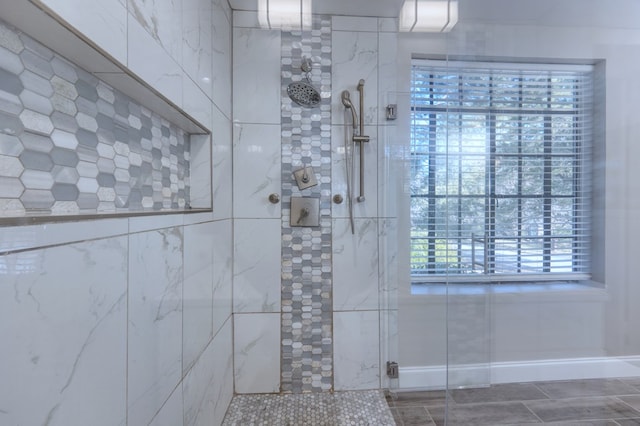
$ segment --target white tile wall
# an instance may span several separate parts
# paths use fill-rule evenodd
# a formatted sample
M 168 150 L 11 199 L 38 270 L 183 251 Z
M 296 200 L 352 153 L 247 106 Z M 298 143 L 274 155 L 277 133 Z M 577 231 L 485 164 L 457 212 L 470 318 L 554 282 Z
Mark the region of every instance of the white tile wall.
M 236 219 L 234 229 L 234 273 L 233 286 L 234 313 L 280 312 L 281 297 L 280 292 L 281 285 L 280 246 L 280 227 L 281 223 L 279 219 Z
M 234 354 L 235 388 L 237 393 L 268 393 L 279 392 L 280 382 L 280 372 L 278 367 L 280 363 L 280 313 L 262 313 L 258 314 L 234 314 Z
M 128 304 L 129 308 L 128 323 L 128 421 L 133 424 L 145 424 L 150 422 L 172 392 L 182 376 L 182 339 L 183 243 L 183 232 L 181 228 L 168 228 L 163 230 L 134 234 L 129 237 L 129 293 Z
M 127 64 L 127 7 L 121 0 L 98 0 L 91 2 L 80 0 L 38 0 L 43 4 L 99 46 L 115 59 L 122 64 Z
M 378 230 L 376 219 L 355 219 L 355 234 L 351 233 L 349 219 L 333 219 L 333 294 L 335 311 L 377 310 L 379 305 L 378 270 Z
M 365 79 L 364 110 L 365 124 L 377 124 L 377 118 L 378 62 L 378 34 L 374 32 L 334 31 L 332 35 L 332 46 L 337 47 L 332 50 L 332 88 L 333 92 L 332 107 L 332 124 L 345 124 L 344 106 L 341 101 L 340 94 L 343 90 L 349 90 L 353 104 L 358 105 L 359 94 L 356 89 L 360 79 Z
M 233 154 L 235 163 L 233 177 L 234 217 L 241 218 L 280 218 L 281 213 L 280 204 L 272 204 L 267 200 L 271 193 L 279 194 L 281 190 L 281 146 L 280 125 L 235 123 L 233 133 L 234 141 Z
M 220 219 L 231 218 L 232 214 L 233 200 L 233 194 L 231 189 L 232 181 L 232 154 L 233 150 L 232 143 L 232 135 L 231 120 L 224 115 L 218 108 L 214 106 L 213 111 L 213 128 L 216 129 L 212 137 L 213 143 L 212 150 L 213 182 L 213 211 L 215 219 Z
M 233 96 L 234 102 L 233 119 L 238 122 L 249 123 L 280 124 L 280 51 L 281 47 L 280 32 L 275 30 L 266 30 L 239 28 L 234 28 L 233 33 Z
M 25 252 L 0 255 L 0 268 L 7 273 L 0 278 L 0 337 L 11 345 L 0 366 L 0 376 L 17 385 L 0 389 L 3 410 L 1 423 L 40 424 L 49 419 L 51 424 L 125 425 L 129 408 L 129 425 L 220 425 L 233 392 L 232 341 L 232 243 L 231 39 L 230 10 L 226 0 L 216 0 L 212 7 L 205 1 L 144 2 L 139 0 L 55 1 L 42 0 L 43 4 L 154 88 L 210 128 L 214 128 L 212 151 L 215 213 L 131 218 L 0 228 L 0 253 Z M 97 71 L 117 71 L 116 67 Z
M 379 332 L 379 311 L 344 312 L 334 312 L 334 372 L 335 380 L 334 385 L 336 391 L 365 389 L 376 389 L 380 387 Z
M 127 63 L 130 70 L 157 90 L 176 105 L 182 106 L 183 100 L 183 71 L 178 62 L 168 54 L 164 49 L 136 19 L 128 19 L 128 43 L 127 47 L 128 57 Z
M 208 222 L 184 227 L 184 272 L 183 295 L 182 368 L 183 374 L 188 371 L 210 341 L 213 336 L 213 274 L 214 268 L 213 257 L 213 246 L 216 239 L 215 229 L 215 223 Z
M 127 237 L 117 237 L 9 255 L 0 256 L 0 268 L 3 272 L 0 282 L 0 338 L 3 344 L 0 372 L 4 385 L 0 387 L 0 400 L 3 406 L 2 424 L 41 424 L 47 419 L 52 424 L 124 425 L 126 417 L 126 374 L 127 344 L 126 340 L 127 292 Z
M 213 12 L 213 3 L 209 0 L 189 0 L 182 3 L 182 63 L 185 71 L 201 89 L 204 93 L 211 97 L 213 76 L 212 68 L 213 64 L 213 35 L 212 37 L 214 13 Z
M 233 232 L 231 219 L 222 221 L 216 221 L 213 225 L 215 238 L 213 238 L 213 319 L 213 324 L 212 329 L 214 334 L 218 333 L 225 322 L 230 318 L 232 310 L 232 292 L 233 258 Z

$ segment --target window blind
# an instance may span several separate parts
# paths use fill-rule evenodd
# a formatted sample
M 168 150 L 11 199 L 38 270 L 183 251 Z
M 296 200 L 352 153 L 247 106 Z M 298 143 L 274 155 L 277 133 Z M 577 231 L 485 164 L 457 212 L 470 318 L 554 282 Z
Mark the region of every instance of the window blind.
M 456 279 L 525 280 L 588 279 L 590 260 L 590 240 L 592 125 L 593 84 L 591 67 L 535 64 L 464 63 L 414 60 L 412 67 L 411 110 L 411 267 L 414 281 L 441 280 L 444 274 Z

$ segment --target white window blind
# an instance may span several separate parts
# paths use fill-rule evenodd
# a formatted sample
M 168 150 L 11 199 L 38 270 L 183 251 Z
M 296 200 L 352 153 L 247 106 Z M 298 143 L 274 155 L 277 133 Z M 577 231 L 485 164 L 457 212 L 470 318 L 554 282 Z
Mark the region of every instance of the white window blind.
M 411 198 L 411 266 L 414 282 L 441 281 L 443 275 L 462 280 L 530 280 L 585 279 L 589 277 L 590 253 L 591 169 L 593 84 L 591 67 L 531 64 L 461 63 L 415 60 L 412 67 Z

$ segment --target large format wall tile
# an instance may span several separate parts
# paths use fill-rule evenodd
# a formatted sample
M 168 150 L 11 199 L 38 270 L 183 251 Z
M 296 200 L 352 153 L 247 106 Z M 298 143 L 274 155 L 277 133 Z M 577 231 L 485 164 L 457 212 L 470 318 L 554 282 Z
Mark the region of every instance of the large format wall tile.
M 129 284 L 128 371 L 129 378 L 128 396 L 129 422 L 133 424 L 147 424 L 168 398 L 182 377 L 182 315 L 183 265 L 182 261 L 183 239 L 182 228 L 177 227 L 131 235 L 129 239 Z
M 211 222 L 184 227 L 184 269 L 183 302 L 183 373 L 187 371 L 208 344 L 213 335 L 212 325 L 213 307 L 213 245 L 216 238 L 214 224 Z
M 130 14 L 130 22 L 135 20 L 155 41 L 159 45 L 173 58 L 177 61 L 182 61 L 181 54 L 183 46 L 183 28 L 195 27 L 195 23 L 191 22 L 192 26 L 183 24 L 183 0 L 132 0 L 128 0 L 128 6 Z M 191 0 L 184 0 L 187 3 Z
M 90 39 L 98 46 L 122 64 L 127 65 L 127 9 L 122 0 L 97 0 L 90 2 L 83 0 L 37 0 L 50 8 L 68 23 Z
M 263 312 L 280 312 L 280 282 L 281 278 L 280 247 L 280 219 L 236 219 L 234 231 L 235 244 L 234 249 L 234 279 L 233 283 L 234 313 Z
M 231 220 L 220 221 L 214 222 L 213 227 L 215 237 L 213 241 L 213 324 L 212 328 L 214 336 L 232 314 L 232 290 L 233 268 L 233 226 Z
M 213 63 L 212 88 L 211 96 L 214 103 L 227 118 L 231 119 L 231 98 L 232 88 L 231 59 L 232 55 L 231 30 L 231 11 L 227 0 L 213 0 L 213 50 L 212 59 Z
M 184 426 L 208 426 L 220 424 L 232 397 L 233 381 L 232 339 L 231 332 L 231 320 L 229 320 L 224 327 L 206 348 L 193 368 L 185 378 L 183 386 L 184 398 Z
M 333 31 L 332 36 L 332 46 L 340 46 L 332 50 L 332 86 L 336 95 L 347 89 L 351 94 L 351 98 L 355 106 L 358 102 L 359 95 L 356 89 L 360 79 L 365 80 L 364 93 L 364 116 L 365 124 L 377 124 L 378 80 L 378 32 Z M 344 107 L 339 96 L 334 96 L 332 103 L 332 124 L 344 124 Z
M 206 94 L 211 98 L 211 85 L 213 77 L 212 73 L 213 43 L 212 30 L 213 32 L 213 5 L 211 0 L 188 0 L 182 2 L 182 66 L 185 71 L 201 89 Z
M 274 193 L 279 194 L 281 185 L 281 152 L 280 125 L 267 125 L 243 124 L 235 123 L 233 131 L 234 144 L 233 151 L 234 164 L 233 173 L 234 217 L 241 218 L 281 218 L 281 209 L 279 204 L 271 204 L 268 200 L 269 194 Z
M 233 182 L 233 165 L 232 156 L 233 152 L 232 139 L 232 129 L 231 120 L 224 115 L 218 108 L 213 107 L 213 124 L 214 132 L 212 135 L 212 145 L 213 205 L 213 214 L 216 219 L 226 219 L 231 218 L 232 214 L 233 200 L 232 194 Z
M 335 364 L 335 390 L 376 389 L 380 387 L 379 334 L 379 311 L 346 312 L 334 312 L 335 343 L 334 348 Z
M 377 219 L 355 219 L 355 234 L 351 233 L 349 219 L 333 219 L 333 258 L 334 262 L 333 269 L 334 273 L 333 286 L 334 310 L 339 311 L 364 310 L 378 309 L 379 305 L 378 268 L 378 240 Z
M 172 393 L 154 417 L 149 424 L 149 426 L 183 426 L 183 417 L 184 407 L 182 395 L 182 389 L 179 385 Z
M 254 123 L 275 124 L 280 123 L 280 32 L 273 30 L 265 30 L 234 28 L 233 59 L 233 114 L 234 120 L 242 123 Z
M 153 36 L 135 19 L 128 19 L 128 63 L 129 69 L 177 105 L 182 107 L 183 95 L 183 71 L 179 64 L 180 58 L 171 57 L 163 47 L 155 42 Z
M 0 256 L 0 338 L 2 342 L 0 372 L 3 384 L 0 388 L 0 423 L 9 425 L 28 424 L 68 425 L 72 424 L 111 425 L 124 425 L 126 417 L 126 323 L 127 237 L 113 238 Z
M 235 389 L 237 393 L 271 393 L 280 391 L 280 373 L 278 368 L 280 356 L 280 313 L 265 314 L 234 314 L 234 349 Z

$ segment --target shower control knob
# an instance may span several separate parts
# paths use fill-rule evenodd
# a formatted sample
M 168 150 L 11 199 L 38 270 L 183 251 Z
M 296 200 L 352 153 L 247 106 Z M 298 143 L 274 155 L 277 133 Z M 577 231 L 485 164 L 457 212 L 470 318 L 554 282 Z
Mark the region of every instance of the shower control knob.
M 335 194 L 333 198 L 333 202 L 336 204 L 341 204 L 343 201 L 343 196 L 340 194 Z
M 269 195 L 268 199 L 272 204 L 276 204 L 279 203 L 280 199 L 280 196 L 277 194 L 273 193 Z

